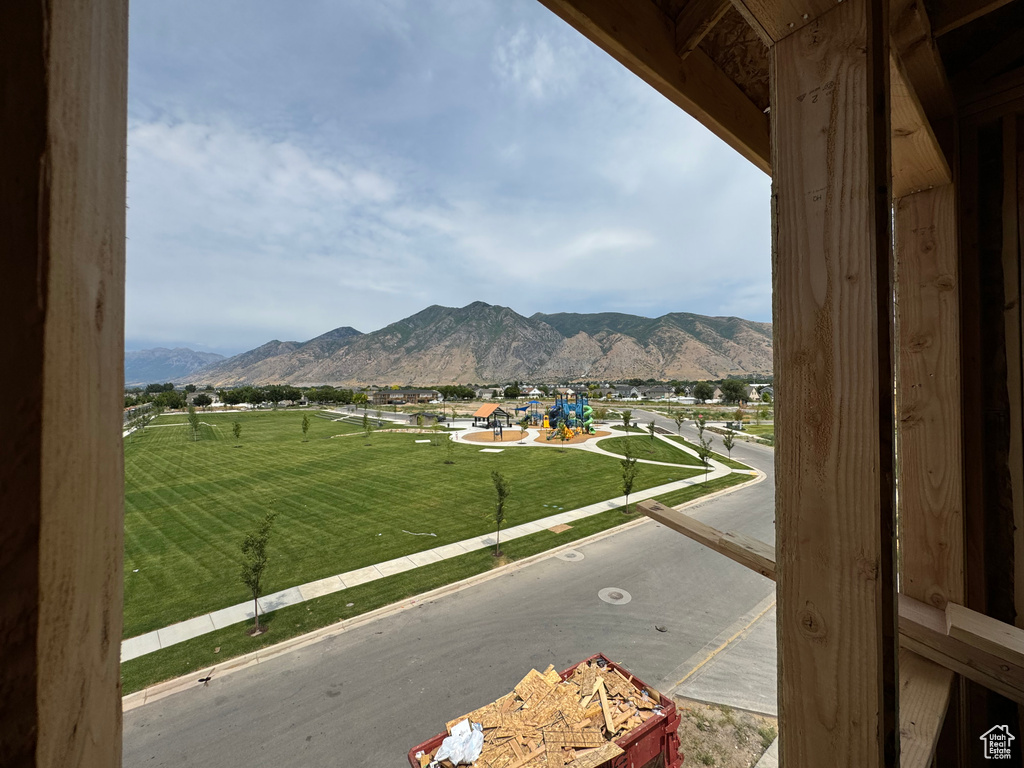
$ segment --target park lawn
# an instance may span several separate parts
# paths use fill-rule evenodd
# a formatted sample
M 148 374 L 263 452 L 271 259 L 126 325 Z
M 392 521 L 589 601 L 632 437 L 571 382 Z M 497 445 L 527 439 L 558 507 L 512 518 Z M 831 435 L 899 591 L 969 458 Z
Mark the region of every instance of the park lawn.
M 605 438 L 597 442 L 597 446 L 607 451 L 621 455 L 625 455 L 625 447 L 628 441 L 635 458 L 666 462 L 699 467 L 703 466 L 699 459 L 683 450 L 677 449 L 657 438 L 652 440 L 649 433 L 645 436 L 629 436 Z
M 743 431 L 756 436 L 774 436 L 774 424 L 764 425 L 752 425 L 746 424 Z
M 231 659 L 428 591 L 486 572 L 499 564 L 491 549 L 484 549 L 350 588 L 263 615 L 259 621 L 270 630 L 254 638 L 245 633 L 251 622 L 236 624 L 131 660 L 121 664 L 122 692 L 126 695 L 162 681 L 200 670 L 207 672 Z M 557 534 L 546 530 L 503 543 L 502 550 L 505 561 L 516 561 L 618 526 L 636 519 L 636 514 L 626 515 L 618 508 L 575 521 L 570 529 Z M 754 479 L 748 475 L 731 475 L 657 497 L 665 505 L 674 505 Z
M 752 468 L 740 461 L 732 460 L 729 456 L 713 452 L 711 458 L 732 469 L 749 470 Z M 679 436 L 666 436 L 668 439 L 686 446 L 693 450 L 697 450 L 697 446 L 683 438 Z
M 415 443 L 423 434 L 373 434 L 368 444 L 357 426 L 311 417 L 307 442 L 302 440 L 302 411 L 258 412 L 223 414 L 201 413 L 200 440 L 194 442 L 182 416 L 164 417 L 125 441 L 125 489 L 124 638 L 132 637 L 207 612 L 243 602 L 250 597 L 239 579 L 240 546 L 245 536 L 266 513 L 277 512 L 264 588 L 265 594 L 493 531 L 493 489 L 490 472 L 499 469 L 512 484 L 504 526 L 513 526 L 621 495 L 621 468 L 615 459 L 581 451 L 550 448 L 509 448 L 501 453 L 481 453 L 479 445 L 456 443 L 452 447 L 453 464 L 445 464 L 447 447 Z M 690 476 L 677 468 L 643 464 L 633 492 Z M 238 447 L 230 431 L 235 420 L 243 427 Z

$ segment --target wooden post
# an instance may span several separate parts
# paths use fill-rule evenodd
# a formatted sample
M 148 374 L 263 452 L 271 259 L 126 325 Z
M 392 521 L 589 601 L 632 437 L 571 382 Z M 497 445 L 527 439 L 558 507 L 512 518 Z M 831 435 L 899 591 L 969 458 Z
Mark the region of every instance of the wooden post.
M 122 445 L 126 123 L 127 117 L 127 0 L 78 0 L 74 2 L 0 2 L 0 134 L 5 138 L 0 160 L 0 240 L 6 250 L 0 288 L 0 356 L 11 392 L 0 414 L 0 668 L 0 765 L 97 768 L 121 764 L 120 646 L 122 617 L 123 450 Z
M 901 593 L 944 610 L 948 602 L 964 603 L 963 564 L 963 505 L 960 365 L 959 268 L 955 191 L 952 183 L 900 198 L 895 205 L 895 231 L 897 282 L 898 376 L 897 401 L 899 453 Z
M 829 765 L 869 768 L 897 765 L 897 649 L 893 571 L 894 547 L 890 157 L 888 11 L 885 0 L 846 0 L 778 42 L 772 49 L 772 134 L 776 405 L 779 413 L 776 455 L 777 496 L 780 758 L 787 768 Z

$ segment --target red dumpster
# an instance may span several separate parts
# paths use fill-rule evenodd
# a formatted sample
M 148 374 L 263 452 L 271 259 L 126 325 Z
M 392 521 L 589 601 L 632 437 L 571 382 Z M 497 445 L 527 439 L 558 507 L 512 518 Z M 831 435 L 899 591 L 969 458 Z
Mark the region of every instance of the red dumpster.
M 660 698 L 661 712 L 614 740 L 625 751 L 621 754 L 601 764 L 598 768 L 680 768 L 684 759 L 679 753 L 678 729 L 680 722 L 680 716 L 673 701 L 666 696 L 662 696 L 621 667 L 599 653 L 576 664 L 559 674 L 562 681 L 570 677 L 580 665 L 602 661 L 608 668 L 619 671 L 638 690 L 653 693 Z M 421 768 L 416 754 L 432 753 L 440 746 L 447 734 L 443 732 L 408 750 L 408 760 L 411 768 Z

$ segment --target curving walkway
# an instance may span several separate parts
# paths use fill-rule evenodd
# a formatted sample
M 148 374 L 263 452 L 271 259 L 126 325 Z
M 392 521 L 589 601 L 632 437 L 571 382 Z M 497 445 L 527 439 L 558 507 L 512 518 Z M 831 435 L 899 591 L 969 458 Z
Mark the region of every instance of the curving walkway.
M 262 614 L 362 584 L 495 545 L 492 535 L 483 535 L 448 544 L 286 589 L 260 598 L 258 602 Z M 124 640 L 121 647 L 121 661 L 127 661 L 243 621 L 251 620 L 254 616 L 251 600 Z M 505 529 L 501 534 L 503 540 L 511 540 L 620 507 L 626 503 L 624 495 Z M 710 472 L 630 494 L 631 502 L 640 501 L 719 478 L 734 472 L 756 475 L 757 471 L 732 470 L 712 459 Z M 565 449 L 587 450 L 621 459 L 618 455 L 586 443 L 567 447 Z M 527 438 L 526 442 L 504 443 L 503 447 L 519 447 L 524 444 L 547 448 Z M 645 460 L 637 460 L 644 463 L 680 466 L 675 464 Z M 673 441 L 667 441 L 681 450 L 688 450 Z

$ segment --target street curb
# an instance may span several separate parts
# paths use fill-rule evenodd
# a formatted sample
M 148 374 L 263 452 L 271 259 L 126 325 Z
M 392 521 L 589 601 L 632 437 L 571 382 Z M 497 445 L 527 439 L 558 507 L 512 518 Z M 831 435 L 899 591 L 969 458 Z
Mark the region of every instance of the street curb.
M 514 572 L 533 564 L 553 557 L 562 552 L 599 541 L 630 529 L 652 522 L 651 518 L 640 517 L 624 524 L 496 568 L 354 617 L 281 642 L 263 649 L 230 659 L 212 669 L 204 678 L 216 671 L 218 676 L 248 668 L 281 655 L 345 633 L 350 630 L 403 611 L 425 602 L 475 586 Z M 162 682 L 122 697 L 122 713 L 195 687 L 197 671 L 174 679 Z M 766 479 L 765 473 L 758 471 L 753 480 L 699 497 L 673 508 L 684 509 L 757 484 Z

